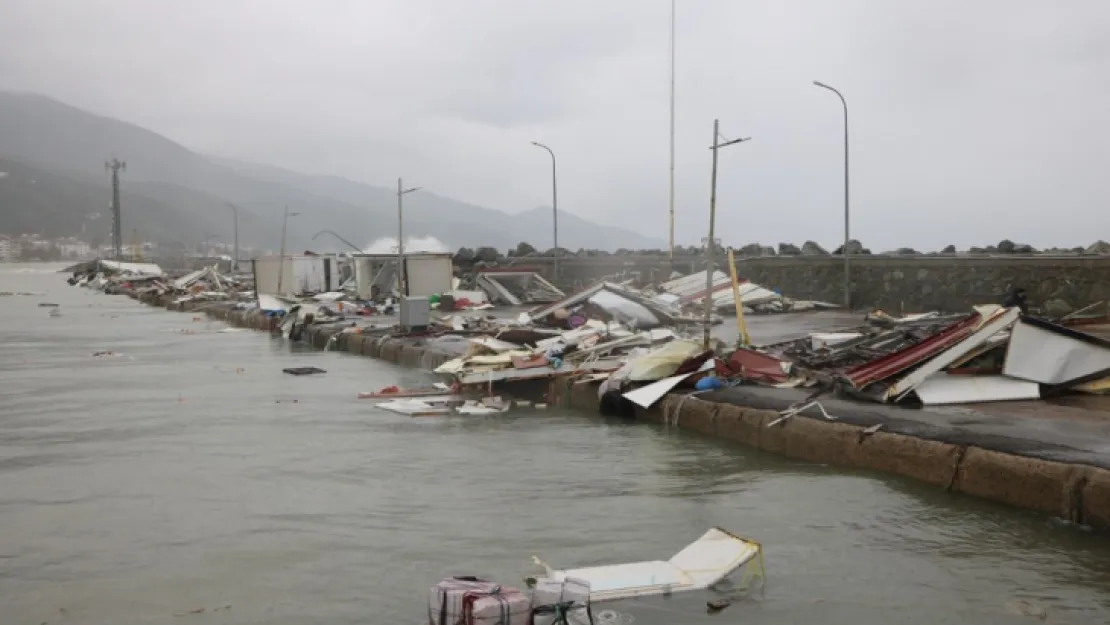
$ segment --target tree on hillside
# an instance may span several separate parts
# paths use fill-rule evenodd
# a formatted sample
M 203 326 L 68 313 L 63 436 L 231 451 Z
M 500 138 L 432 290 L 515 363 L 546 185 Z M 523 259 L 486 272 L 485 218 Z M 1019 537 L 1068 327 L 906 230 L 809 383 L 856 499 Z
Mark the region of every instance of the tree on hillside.
M 526 242 L 519 242 L 515 249 L 511 255 L 521 257 L 536 253 L 538 251 L 533 246 Z

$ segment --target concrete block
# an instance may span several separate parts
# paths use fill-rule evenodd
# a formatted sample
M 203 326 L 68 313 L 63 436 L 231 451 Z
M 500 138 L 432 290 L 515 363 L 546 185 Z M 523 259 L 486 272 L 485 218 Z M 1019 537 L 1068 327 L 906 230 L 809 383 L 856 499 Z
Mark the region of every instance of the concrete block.
M 324 349 L 332 336 L 336 334 L 336 330 L 329 328 L 326 329 L 320 328 L 313 333 L 312 338 L 311 345 L 318 349 Z
M 677 422 L 679 427 L 704 434 L 711 435 L 715 433 L 716 426 L 714 422 L 719 404 L 701 400 L 695 397 L 690 397 L 678 407 L 677 421 L 673 412 L 669 413 L 671 423 Z
M 752 410 L 747 410 L 739 406 L 728 404 L 721 404 L 718 408 L 715 434 L 725 440 L 741 443 L 754 448 L 759 448 L 760 430 L 764 424 L 760 411 Z
M 789 457 L 820 463 L 848 467 L 858 467 L 857 452 L 860 442 L 860 433 L 863 429 L 845 424 L 797 416 L 789 420 L 784 429 L 784 453 Z
M 765 425 L 781 417 L 776 411 L 754 410 L 745 410 L 745 419 L 749 419 L 754 423 L 757 418 L 760 422 L 759 439 L 759 449 L 774 453 L 785 454 L 786 446 L 786 429 L 795 418 L 769 427 Z
M 1087 479 L 1081 491 L 1080 516 L 1079 521 L 1092 527 L 1105 528 L 1110 528 L 1110 471 L 1097 468 L 1089 468 L 1086 475 Z
M 399 364 L 401 360 L 401 351 L 403 346 L 402 342 L 396 339 L 386 339 L 381 343 L 380 352 L 380 358 L 387 361 L 395 364 Z
M 363 347 L 366 341 L 366 337 L 358 334 L 352 334 L 354 335 L 349 335 L 345 343 L 345 350 L 349 353 L 355 355 L 361 355 Z
M 956 491 L 1014 506 L 1068 518 L 1071 497 L 1066 486 L 1081 467 L 969 447 L 960 464 L 953 487 Z
M 426 349 L 422 346 L 414 345 L 404 345 L 401 349 L 401 356 L 399 364 L 411 368 L 419 368 Z
M 375 336 L 365 337 L 362 349 L 362 355 L 374 358 L 380 358 L 381 354 L 381 343 L 384 339 L 381 337 Z
M 855 458 L 858 467 L 906 476 L 945 488 L 952 484 L 961 452 L 958 446 L 901 435 L 882 432 L 878 432 L 864 438 L 855 451 Z

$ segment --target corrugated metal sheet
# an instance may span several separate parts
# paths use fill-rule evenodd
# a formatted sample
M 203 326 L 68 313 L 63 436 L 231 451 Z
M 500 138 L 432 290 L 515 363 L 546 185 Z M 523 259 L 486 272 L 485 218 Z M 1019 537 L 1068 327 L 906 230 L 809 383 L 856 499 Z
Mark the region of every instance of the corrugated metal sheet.
M 704 301 L 706 293 L 706 272 L 703 271 L 658 285 L 659 289 L 667 294 L 678 297 L 677 304 L 682 305 L 694 304 Z M 780 295 L 771 290 L 750 282 L 744 281 L 739 284 L 740 299 L 743 304 L 752 306 L 780 299 Z M 731 288 L 731 277 L 720 271 L 714 271 L 712 294 L 714 307 L 724 307 L 734 303 Z
M 858 366 L 846 370 L 843 375 L 855 389 L 861 389 L 874 382 L 885 379 L 924 361 L 966 338 L 978 325 L 981 321 L 980 313 L 974 313 L 945 328 L 940 332 L 919 343 Z
M 1021 313 L 1016 307 L 1007 310 L 1003 309 L 986 323 L 969 335 L 927 362 L 922 366 L 900 380 L 887 391 L 886 396 L 888 400 L 902 397 L 931 376 L 954 363 L 973 350 L 986 343 L 991 337 L 1013 325 L 1018 319 Z

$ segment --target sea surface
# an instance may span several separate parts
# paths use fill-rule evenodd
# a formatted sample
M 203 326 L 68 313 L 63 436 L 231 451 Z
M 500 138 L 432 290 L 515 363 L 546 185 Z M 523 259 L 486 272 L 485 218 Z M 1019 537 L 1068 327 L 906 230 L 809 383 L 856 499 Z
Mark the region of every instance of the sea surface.
M 361 357 L 296 347 L 254 331 L 234 331 L 197 313 L 173 313 L 67 285 L 52 265 L 0 265 L 0 292 L 33 292 L 0 298 L 0 621 L 5 625 L 416 624 L 424 620 L 428 588 L 446 575 L 479 573 L 513 585 L 534 572 L 532 554 L 558 567 L 666 558 L 715 525 L 760 540 L 765 547 L 767 583 L 717 614 L 706 615 L 706 594 L 594 606 L 606 621 L 647 625 L 713 623 L 839 625 L 1046 623 L 1110 623 L 1110 538 L 1039 515 L 947 493 L 905 479 L 793 461 L 686 433 L 559 410 L 529 410 L 495 418 L 404 417 L 377 410 L 356 393 L 388 386 L 430 383 L 432 375 Z M 325 374 L 296 377 L 281 372 L 291 366 L 320 366 Z M 60 316 L 50 317 L 46 302 L 59 304 Z

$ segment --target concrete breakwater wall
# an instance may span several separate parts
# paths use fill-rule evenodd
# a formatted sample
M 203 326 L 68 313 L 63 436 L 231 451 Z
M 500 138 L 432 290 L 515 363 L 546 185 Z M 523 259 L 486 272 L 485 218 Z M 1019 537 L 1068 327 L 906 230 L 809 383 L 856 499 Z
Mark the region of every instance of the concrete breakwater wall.
M 682 428 L 708 436 L 797 459 L 853 469 L 879 471 L 917 479 L 940 488 L 1046 514 L 1097 528 L 1110 528 L 1110 471 L 1098 467 L 1050 461 L 968 445 L 958 445 L 881 431 L 869 434 L 861 427 L 799 415 L 774 427 L 767 424 L 781 416 L 777 411 L 709 401 L 690 396 L 670 395 L 650 410 L 637 410 L 639 420 Z M 301 340 L 322 349 L 336 336 L 331 349 L 371 357 L 414 368 L 433 369 L 456 355 L 431 348 L 416 337 L 392 337 L 386 334 L 341 334 L 335 328 L 309 327 Z M 236 326 L 272 331 L 275 322 L 256 311 L 241 311 L 226 303 L 201 303 L 173 304 L 155 296 L 135 297 L 148 304 L 186 312 L 199 312 Z M 552 404 L 596 414 L 599 408 L 595 384 L 576 384 L 572 377 L 560 377 L 530 389 Z
M 999 302 L 1013 287 L 1026 287 L 1032 305 L 1042 307 L 1051 301 L 1059 314 L 1066 314 L 1061 305 L 1074 309 L 1110 299 L 1110 256 L 908 256 L 862 255 L 850 258 L 853 307 L 915 312 L 928 310 L 965 311 L 974 305 Z M 782 256 L 737 258 L 737 270 L 741 277 L 797 299 L 810 299 L 839 303 L 843 302 L 844 262 L 840 256 Z M 704 258 L 678 257 L 675 261 L 657 256 L 611 256 L 559 259 L 562 283 L 574 282 L 588 284 L 603 276 L 618 272 L 639 272 L 648 280 L 665 280 L 672 269 L 685 273 L 704 270 Z M 521 264 L 551 275 L 550 259 L 528 259 Z M 720 256 L 717 265 L 727 272 L 726 257 Z

